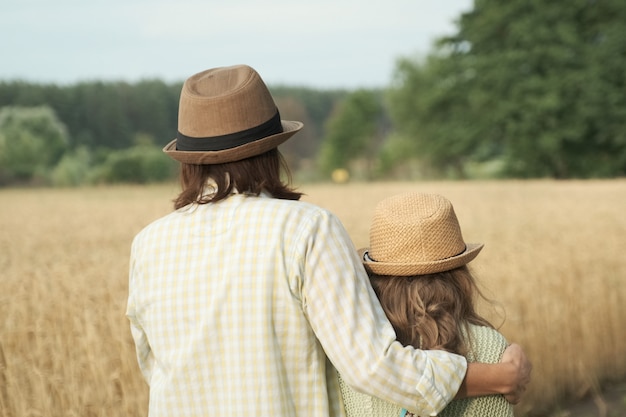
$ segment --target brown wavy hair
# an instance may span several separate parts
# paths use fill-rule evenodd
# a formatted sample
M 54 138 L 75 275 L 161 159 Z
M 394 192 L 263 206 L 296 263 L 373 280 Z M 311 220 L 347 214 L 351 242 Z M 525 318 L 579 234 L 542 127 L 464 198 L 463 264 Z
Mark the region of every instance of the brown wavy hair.
M 417 348 L 444 350 L 462 355 L 466 355 L 470 347 L 462 334 L 469 334 L 467 326 L 471 324 L 493 327 L 487 320 L 479 315 L 475 308 L 475 295 L 488 301 L 481 292 L 467 266 L 465 265 L 454 270 L 431 274 L 406 277 L 400 276 L 381 276 L 370 273 L 370 278 L 373 287 L 389 320 L 395 329 L 398 341 L 405 346 L 411 345 Z
M 182 191 L 174 201 L 174 208 L 178 209 L 192 203 L 199 204 L 206 204 L 223 200 L 235 191 L 258 196 L 262 191 L 266 191 L 275 198 L 293 200 L 299 200 L 302 194 L 291 187 L 291 173 L 282 155 L 276 147 L 268 152 L 239 161 L 212 165 L 196 165 L 182 163 L 180 169 L 180 180 Z M 216 183 L 216 192 L 212 194 L 205 194 L 205 188 L 210 178 Z

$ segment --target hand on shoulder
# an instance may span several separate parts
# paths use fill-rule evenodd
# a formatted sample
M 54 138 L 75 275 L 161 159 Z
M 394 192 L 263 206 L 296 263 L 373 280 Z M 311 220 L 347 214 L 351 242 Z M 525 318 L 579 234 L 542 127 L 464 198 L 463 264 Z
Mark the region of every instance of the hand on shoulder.
M 512 368 L 513 376 L 511 385 L 508 391 L 504 395 L 507 400 L 508 401 L 513 404 L 519 403 L 525 391 L 527 386 L 531 379 L 532 365 L 526 356 L 520 345 L 514 343 L 509 345 L 503 354 L 501 362 L 504 364 L 510 364 Z

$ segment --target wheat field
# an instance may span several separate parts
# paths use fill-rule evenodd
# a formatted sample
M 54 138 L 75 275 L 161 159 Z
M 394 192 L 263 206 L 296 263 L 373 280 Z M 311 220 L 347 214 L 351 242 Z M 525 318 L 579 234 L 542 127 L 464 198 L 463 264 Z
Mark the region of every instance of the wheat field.
M 537 181 L 386 183 L 331 185 L 303 185 L 304 199 L 330 209 L 342 219 L 357 248 L 367 246 L 369 222 L 375 203 L 388 196 L 409 190 L 439 193 L 452 200 L 467 242 L 485 242 L 485 248 L 471 265 L 487 295 L 499 303 L 495 306 L 485 303 L 480 310 L 498 325 L 509 340 L 522 344 L 534 364 L 533 381 L 522 403 L 516 407 L 516 416 L 547 416 L 557 405 L 590 393 L 597 393 L 605 381 L 626 380 L 626 338 L 623 331 L 626 315 L 626 180 L 603 181 Z M 131 239 L 146 224 L 171 210 L 171 200 L 179 189 L 173 184 L 157 186 L 128 186 L 76 189 L 0 190 L 0 396 L 0 416 L 147 416 L 147 388 L 135 363 L 134 348 L 124 313 L 127 291 L 128 256 Z

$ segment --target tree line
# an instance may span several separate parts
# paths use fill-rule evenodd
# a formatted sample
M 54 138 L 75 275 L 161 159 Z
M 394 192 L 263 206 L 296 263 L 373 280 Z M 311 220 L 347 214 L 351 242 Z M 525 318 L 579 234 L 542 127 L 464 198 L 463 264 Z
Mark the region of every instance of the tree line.
M 340 169 L 359 179 L 468 178 L 484 177 L 547 178 L 612 178 L 626 175 L 626 26 L 626 3 L 621 0 L 557 0 L 548 3 L 535 0 L 475 0 L 473 9 L 459 16 L 456 33 L 436 41 L 428 55 L 399 57 L 387 88 L 331 91 L 287 86 L 269 86 L 284 119 L 303 120 L 306 129 L 280 147 L 297 174 L 306 179 L 326 179 Z M 0 82 L 0 184 L 27 183 L 72 184 L 122 181 L 145 182 L 174 178 L 176 165 L 163 156 L 159 149 L 176 134 L 178 98 L 182 83 L 165 83 L 157 79 L 134 83 L 93 81 L 64 86 L 35 84 L 17 81 Z
M 177 130 L 178 101 L 182 83 L 168 83 L 158 80 L 145 80 L 138 83 L 93 81 L 64 86 L 30 83 L 20 81 L 0 82 L 0 185 L 28 184 L 78 185 L 85 184 L 126 182 L 142 183 L 167 180 L 175 178 L 177 165 L 161 152 L 161 148 L 175 137 Z M 322 135 L 324 122 L 335 105 L 348 92 L 342 91 L 321 91 L 297 87 L 277 86 L 271 89 L 283 118 L 305 121 L 307 128 L 281 150 L 296 167 L 306 165 L 305 161 L 314 159 Z

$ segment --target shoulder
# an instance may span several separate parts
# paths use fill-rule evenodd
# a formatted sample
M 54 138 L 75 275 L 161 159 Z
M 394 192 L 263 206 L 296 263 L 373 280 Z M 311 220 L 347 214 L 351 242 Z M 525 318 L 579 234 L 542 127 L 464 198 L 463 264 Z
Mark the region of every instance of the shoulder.
M 503 335 L 497 330 L 493 328 L 481 325 L 469 324 L 469 328 L 472 335 L 481 338 L 487 339 L 502 340 L 506 341 Z
M 288 211 L 294 211 L 309 214 L 325 216 L 334 216 L 331 212 L 326 209 L 315 204 L 299 200 L 290 200 L 273 198 L 263 195 L 253 200 L 260 204 L 262 204 L 284 209 Z
M 476 416 L 513 417 L 513 409 L 512 405 L 508 403 L 504 397 L 500 395 L 489 395 L 477 397 L 458 399 L 453 400 L 440 414 L 441 417 L 466 416 Z M 469 324 L 470 346 L 470 350 L 467 355 L 470 362 L 494 363 L 499 362 L 504 351 L 508 345 L 506 339 L 500 332 L 493 328 L 484 326 Z
M 253 204 L 261 206 L 263 210 L 268 210 L 275 216 L 299 223 L 303 226 L 307 226 L 318 228 L 322 224 L 332 224 L 334 228 L 337 225 L 341 225 L 340 221 L 335 214 L 326 209 L 311 203 L 297 200 L 286 200 L 264 197 L 253 200 Z
M 169 235 L 176 233 L 180 233 L 181 229 L 179 225 L 184 215 L 186 209 L 184 208 L 172 212 L 154 220 L 142 228 L 134 237 L 132 243 L 133 248 L 140 246 L 148 242 L 154 242 L 160 239 L 165 239 Z
M 508 345 L 506 338 L 498 331 L 489 327 L 469 324 L 470 336 L 470 343 L 471 347 L 468 359 L 473 362 L 495 363 L 500 361 L 501 356 Z

